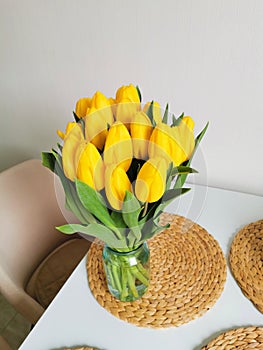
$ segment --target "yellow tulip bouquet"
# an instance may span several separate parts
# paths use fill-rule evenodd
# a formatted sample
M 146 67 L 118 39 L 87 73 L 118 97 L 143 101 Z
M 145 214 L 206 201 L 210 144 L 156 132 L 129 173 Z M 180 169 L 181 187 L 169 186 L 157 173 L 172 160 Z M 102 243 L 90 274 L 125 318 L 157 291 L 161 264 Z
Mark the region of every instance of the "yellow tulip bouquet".
M 105 243 L 104 256 L 104 263 L 109 289 L 114 296 L 123 301 L 135 300 L 145 292 L 149 283 L 148 254 L 139 252 L 141 246 L 147 251 L 147 240 L 168 226 L 159 226 L 160 216 L 166 206 L 173 200 L 190 189 L 183 187 L 187 174 L 197 172 L 189 166 L 193 155 L 207 128 L 208 124 L 198 136 L 194 137 L 194 122 L 191 117 L 182 115 L 169 118 L 168 103 L 162 116 L 159 103 L 153 101 L 142 106 L 140 89 L 131 84 L 118 89 L 115 98 L 106 98 L 101 92 L 96 92 L 92 98 L 82 98 L 77 102 L 74 114 L 75 121 L 68 123 L 65 133 L 58 131 L 58 135 L 63 139 L 63 145 L 59 144 L 57 150 L 42 153 L 43 164 L 59 176 L 65 192 L 66 207 L 74 213 L 79 222 L 61 226 L 56 228 L 66 234 L 80 233 L 89 237 L 95 237 Z M 141 253 L 146 257 L 142 262 L 133 262 Z M 114 253 L 118 255 L 114 258 L 109 258 Z

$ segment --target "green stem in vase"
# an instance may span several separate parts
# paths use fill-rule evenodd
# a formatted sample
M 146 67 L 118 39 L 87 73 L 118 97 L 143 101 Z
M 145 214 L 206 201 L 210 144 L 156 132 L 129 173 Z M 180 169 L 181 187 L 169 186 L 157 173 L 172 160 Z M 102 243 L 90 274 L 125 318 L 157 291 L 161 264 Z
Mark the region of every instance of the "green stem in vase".
M 104 266 L 107 278 L 109 290 L 113 296 L 122 301 L 132 301 L 136 300 L 142 296 L 148 288 L 150 276 L 148 269 L 149 269 L 149 251 L 146 243 L 145 243 L 133 251 L 123 252 L 116 251 L 106 246 L 104 247 L 103 256 Z
M 125 300 L 125 299 L 128 295 L 127 283 L 128 281 L 127 271 L 124 267 L 122 270 L 122 287 L 120 292 L 120 296 L 121 300 Z
M 128 285 L 131 291 L 133 296 L 136 298 L 138 298 L 139 297 L 138 292 L 135 285 L 135 280 L 136 280 L 135 276 L 132 272 L 132 271 L 127 270 L 128 281 Z
M 111 284 L 113 288 L 113 289 L 117 289 L 115 282 L 114 276 L 113 275 L 112 270 L 113 269 L 109 268 L 107 270 L 108 272 L 108 276 L 109 274 L 108 279 L 109 279 Z
M 120 280 L 121 276 L 119 276 L 118 270 L 117 266 L 113 265 L 112 266 L 112 271 L 113 279 L 115 283 L 116 289 L 119 291 L 123 290 L 122 289 L 121 283 Z
M 132 270 L 130 271 L 133 273 L 134 277 L 141 281 L 145 286 L 148 286 L 149 284 L 149 282 L 147 278 L 139 271 L 138 267 L 136 267 Z
M 139 271 L 148 281 L 150 277 L 150 274 L 147 268 L 146 270 L 141 263 L 137 263 L 139 264 L 137 266 Z

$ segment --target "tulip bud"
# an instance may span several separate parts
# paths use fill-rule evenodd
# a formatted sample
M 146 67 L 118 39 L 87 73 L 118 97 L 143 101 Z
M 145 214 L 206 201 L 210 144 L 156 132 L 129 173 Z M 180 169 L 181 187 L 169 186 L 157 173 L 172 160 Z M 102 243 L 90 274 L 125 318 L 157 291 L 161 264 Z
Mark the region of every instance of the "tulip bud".
M 182 120 L 189 128 L 189 129 L 193 131 L 194 129 L 194 124 L 195 124 L 193 120 L 190 116 L 184 116 L 182 119 Z
M 177 149 L 176 158 L 175 158 L 178 164 L 179 165 L 190 158 L 194 149 L 195 145 L 194 133 L 193 130 L 194 126 L 194 122 L 191 117 L 184 117 L 178 126 L 176 126 L 172 127 L 173 134 L 178 146 Z
M 132 145 L 132 141 L 129 133 L 125 125 L 120 122 L 115 122 L 110 128 L 105 142 L 104 153 L 104 161 L 106 166 L 113 164 L 122 167 L 126 172 L 129 168 L 132 160 L 133 154 Z
M 76 177 L 75 156 L 75 154 L 81 142 L 84 141 L 84 136 L 82 130 L 81 125 L 77 123 L 75 123 L 75 124 L 67 134 L 64 140 L 64 143 L 62 151 L 62 159 L 63 169 L 66 177 L 70 179 L 73 182 Z
M 121 210 L 125 196 L 127 190 L 131 192 L 131 184 L 127 175 L 123 168 L 114 164 L 110 164 L 112 165 L 106 166 L 105 175 L 105 192 L 108 200 L 113 209 Z
M 84 141 L 80 144 L 75 156 L 75 164 L 77 171 L 77 178 L 87 184 L 91 187 L 99 191 L 104 187 L 104 165 L 100 154 L 95 146 L 91 143 L 87 143 Z
M 77 101 L 76 106 L 75 112 L 78 117 L 78 118 L 82 118 L 86 116 L 88 109 L 90 108 L 91 98 L 82 98 Z
M 107 134 L 108 126 L 112 124 L 114 120 L 113 121 L 113 116 L 111 108 L 111 104 L 109 100 L 100 92 L 96 92 L 92 98 L 91 102 L 91 106 L 85 119 L 85 131 L 86 139 L 94 144 L 98 149 L 102 150 L 104 146 L 105 141 Z
M 168 164 L 164 158 L 156 157 L 158 158 L 152 158 L 147 161 L 143 165 L 138 174 L 135 185 L 135 193 L 137 198 L 142 202 L 155 202 L 159 200 L 163 195 L 165 190 L 166 182 L 166 176 Z
M 63 141 L 67 135 L 72 128 L 76 125 L 76 122 L 69 122 L 67 125 L 65 133 L 61 132 L 63 131 L 57 130 L 58 137 L 59 136 Z
M 169 162 L 173 161 L 174 154 L 176 150 L 177 146 L 172 134 L 172 128 L 168 125 L 164 123 L 159 123 L 154 129 L 151 135 L 150 139 L 148 153 L 149 151 L 149 156 L 150 158 L 161 157 L 165 159 Z
M 174 167 L 178 166 L 190 158 L 194 148 L 194 137 L 193 130 L 188 127 L 187 123 L 192 125 L 191 120 L 187 119 L 185 123 L 183 119 L 178 126 L 171 127 L 163 123 L 157 124 L 156 128 L 153 131 L 150 139 L 149 148 L 149 157 L 161 157 L 165 158 L 169 162 L 173 162 Z
M 153 104 L 153 118 L 156 123 L 157 124 L 162 122 L 162 117 L 160 105 L 158 102 L 154 101 Z M 151 102 L 147 102 L 142 110 L 146 113 L 149 108 L 151 104 Z
M 128 86 L 123 86 L 118 89 L 116 95 L 116 114 L 115 116 L 117 121 L 120 121 L 125 124 L 129 127 L 129 123 L 133 120 L 132 119 L 136 112 L 140 111 L 140 98 L 137 89 L 131 84 Z
M 134 118 L 130 125 L 130 133 L 132 138 L 133 148 L 133 153 L 134 157 L 138 159 L 142 159 L 146 160 L 148 157 L 148 146 L 150 137 L 153 129 L 152 124 L 150 120 L 147 115 L 143 112 L 137 112 L 137 113 Z

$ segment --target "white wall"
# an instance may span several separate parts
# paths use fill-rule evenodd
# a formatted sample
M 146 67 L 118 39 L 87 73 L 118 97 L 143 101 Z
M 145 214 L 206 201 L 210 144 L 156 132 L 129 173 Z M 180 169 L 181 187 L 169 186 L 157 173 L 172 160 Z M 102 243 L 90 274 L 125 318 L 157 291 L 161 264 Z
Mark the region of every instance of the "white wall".
M 0 88 L 1 135 L 0 142 L 0 170 L 26 159 L 39 156 L 42 150 L 47 150 L 58 141 L 55 131 L 59 128 L 63 129 L 66 122 L 71 119 L 71 113 L 78 98 L 92 95 L 98 88 L 110 97 L 119 86 L 132 82 L 140 86 L 145 100 L 156 99 L 164 106 L 166 102 L 170 102 L 171 110 L 177 114 L 183 111 L 196 120 L 196 130 L 200 131 L 206 121 L 210 121 L 209 130 L 202 145 L 202 155 L 194 164 L 202 172 L 197 178 L 197 182 L 263 195 L 263 107 L 262 96 L 263 88 L 263 1 L 259 0 L 150 0 L 116 1 L 104 0 L 0 0 L 0 65 L 1 69 Z

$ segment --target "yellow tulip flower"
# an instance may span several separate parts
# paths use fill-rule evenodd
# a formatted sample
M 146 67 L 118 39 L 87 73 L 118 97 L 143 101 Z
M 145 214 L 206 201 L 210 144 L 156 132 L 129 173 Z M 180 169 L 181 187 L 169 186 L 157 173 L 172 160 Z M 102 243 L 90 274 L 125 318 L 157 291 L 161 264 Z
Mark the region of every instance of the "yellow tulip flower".
M 136 112 L 140 111 L 140 98 L 137 90 L 136 87 L 131 84 L 128 86 L 123 86 L 121 87 L 117 90 L 115 102 L 116 102 L 115 117 L 117 121 L 121 121 L 122 123 L 127 124 L 128 128 L 131 121 Z
M 152 158 L 145 162 L 139 172 L 136 179 L 135 188 L 135 193 L 137 198 L 142 202 L 155 202 L 159 200 L 163 195 L 165 190 L 166 182 L 166 176 L 168 165 L 167 161 L 164 158 L 158 157 L 156 158 Z
M 188 117 L 183 117 L 181 123 L 177 126 L 172 127 L 173 134 L 176 141 L 179 147 L 178 148 L 176 156 L 177 161 L 178 165 L 190 158 L 193 152 L 195 145 L 194 130 L 193 132 L 194 126 L 194 122 L 192 118 L 187 116 Z
M 194 137 L 193 128 L 193 123 L 192 118 L 188 117 L 185 119 L 183 118 L 179 125 L 171 127 L 163 123 L 159 123 L 155 128 L 152 133 L 149 144 L 149 156 L 152 157 L 157 157 L 157 156 L 165 158 L 167 161 L 172 162 L 175 167 L 178 166 L 190 158 L 194 149 L 195 142 Z
M 78 117 L 78 118 L 82 118 L 86 116 L 87 114 L 87 112 L 90 107 L 91 102 L 91 98 L 82 98 L 78 100 L 76 104 L 75 112 Z
M 104 187 L 104 164 L 100 155 L 96 147 L 91 143 L 86 143 L 84 140 L 79 146 L 76 152 L 75 157 L 75 164 L 77 171 L 77 178 L 87 184 L 91 187 L 99 191 Z
M 133 155 L 132 142 L 130 135 L 127 129 L 123 123 L 119 122 L 115 122 L 110 128 L 105 142 L 104 153 L 104 161 L 106 166 L 113 164 L 117 165 L 121 167 L 126 171 L 129 169 L 132 159 Z
M 111 108 L 111 102 L 103 94 L 97 91 L 92 98 L 90 108 L 85 119 L 85 131 L 86 139 L 94 144 L 98 149 L 102 150 L 104 146 L 105 141 L 107 134 L 108 126 L 112 124 L 114 120 Z
M 142 159 L 146 160 L 148 157 L 148 146 L 150 137 L 153 129 L 152 124 L 150 120 L 147 115 L 143 112 L 138 112 L 135 116 L 130 125 L 130 133 L 132 138 L 133 148 L 133 153 L 134 157 L 138 159 Z
M 58 137 L 59 136 L 63 141 L 67 135 L 70 131 L 76 124 L 76 122 L 69 122 L 67 125 L 65 133 L 61 132 L 63 131 L 57 130 Z
M 64 140 L 64 143 L 62 151 L 62 159 L 63 169 L 66 177 L 70 179 L 73 182 L 76 177 L 75 156 L 75 155 L 80 143 L 84 142 L 84 136 L 82 130 L 81 125 L 77 123 L 75 123 L 75 124 L 71 130 L 69 131 Z
M 160 105 L 158 102 L 154 101 L 153 104 L 153 118 L 156 123 L 157 124 L 162 122 L 162 117 Z M 143 110 L 146 113 L 149 108 L 151 104 L 151 102 L 147 102 L 144 107 Z
M 105 192 L 108 200 L 113 209 L 121 210 L 125 196 L 127 190 L 131 192 L 131 184 L 127 175 L 123 168 L 114 164 L 110 164 L 112 165 L 106 166 L 105 175 Z

